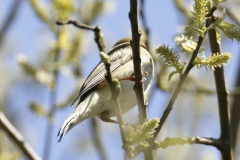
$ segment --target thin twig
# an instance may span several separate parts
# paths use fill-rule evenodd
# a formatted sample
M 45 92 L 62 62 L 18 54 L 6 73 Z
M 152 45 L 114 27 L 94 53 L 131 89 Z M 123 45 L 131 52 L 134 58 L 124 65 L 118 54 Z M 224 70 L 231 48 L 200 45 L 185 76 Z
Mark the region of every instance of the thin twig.
M 123 147 L 126 152 L 127 153 L 128 153 L 127 150 L 126 141 L 127 143 L 127 138 L 125 130 L 123 125 L 124 123 L 123 121 L 121 108 L 118 98 L 118 96 L 120 92 L 120 90 L 118 90 L 116 86 L 113 82 L 112 76 L 110 68 L 111 65 L 110 62 L 105 62 L 104 65 L 105 63 L 106 72 L 107 70 L 106 76 L 105 76 L 108 83 L 110 87 L 111 92 L 113 101 L 115 104 L 115 108 L 117 108 L 117 118 L 119 125 L 120 130 L 123 144 Z
M 160 120 L 159 126 L 155 129 L 154 138 L 156 138 L 162 127 L 168 116 L 173 108 L 173 104 L 174 104 L 176 100 L 178 95 L 180 92 L 182 88 L 182 86 L 187 76 L 190 71 L 194 66 L 193 63 L 195 59 L 198 54 L 199 50 L 204 38 L 199 36 L 197 46 L 193 53 L 188 65 L 186 69 L 182 75 L 181 74 L 180 79 L 176 88 L 163 114 Z
M 141 57 L 140 59 L 140 43 L 141 31 L 138 26 L 138 0 L 130 0 L 130 8 L 129 17 L 131 25 L 132 39 L 132 43 L 131 43 L 133 55 L 134 72 L 136 81 L 135 80 L 134 90 L 136 94 L 137 101 L 139 113 L 139 120 L 141 124 L 147 119 L 147 115 L 146 110 L 147 104 L 146 106 L 143 92 L 144 94 L 144 86 L 142 80 Z M 146 160 L 152 160 L 153 158 L 152 152 L 151 150 L 147 150 L 144 152 L 144 156 Z
M 22 136 L 14 127 L 8 120 L 1 111 L 0 114 L 0 127 L 7 135 L 7 136 L 11 138 L 11 139 L 18 147 L 27 158 L 31 160 L 41 160 L 41 159 L 37 154 L 31 147 L 27 142 L 25 142 L 23 137 Z
M 76 20 L 68 20 L 67 22 L 57 21 L 56 24 L 58 25 L 62 25 L 71 24 L 77 27 L 82 29 L 89 30 L 93 31 L 95 36 L 95 41 L 97 44 L 99 51 L 100 51 L 104 52 L 105 46 L 104 46 L 100 30 L 100 27 L 98 26 L 94 27 L 84 24 L 83 24 Z
M 127 139 L 124 127 L 123 126 L 124 122 L 123 121 L 121 107 L 118 98 L 118 92 L 116 87 L 114 83 L 113 85 L 112 73 L 111 75 L 110 65 L 111 66 L 110 62 L 104 62 L 107 74 L 106 75 L 106 79 L 110 87 L 111 92 L 112 94 L 113 102 L 114 102 L 118 112 L 117 113 L 117 118 L 119 125 L 120 130 L 123 144 L 123 147 L 127 154 L 126 141 Z M 66 22 L 62 22 L 58 21 L 55 23 L 58 25 L 72 24 L 77 27 L 79 28 L 93 31 L 95 36 L 95 41 L 97 45 L 100 52 L 104 52 L 104 46 L 101 34 L 100 27 L 95 27 L 95 28 L 79 22 L 75 20 L 70 20 Z
M 184 88 L 182 88 L 181 92 L 188 94 L 199 94 L 208 95 L 206 96 L 211 95 L 216 95 L 216 91 L 211 89 L 199 87 L 197 86 L 195 90 L 191 90 Z M 232 97 L 237 96 L 239 96 L 240 94 L 240 86 L 236 87 L 232 90 L 228 92 L 228 95 Z M 162 90 L 167 92 L 171 92 L 175 91 L 171 88 L 167 90 Z M 237 104 L 239 104 L 238 102 Z
M 176 88 L 162 116 L 159 123 L 159 126 L 155 129 L 154 138 L 155 139 L 159 133 L 162 127 L 168 116 L 173 108 L 173 104 L 174 104 L 182 88 L 182 86 L 187 76 L 190 71 L 194 66 L 194 64 L 193 63 L 198 54 L 200 48 L 204 38 L 206 34 L 206 32 L 203 37 L 199 36 L 198 38 L 197 45 L 195 49 L 192 54 L 192 56 L 185 71 L 184 72 L 180 77 L 180 79 Z M 213 13 L 216 9 L 217 8 L 213 6 L 209 12 L 210 13 L 206 16 L 212 16 Z M 208 27 L 210 24 L 212 19 L 209 19 L 206 23 L 205 27 Z

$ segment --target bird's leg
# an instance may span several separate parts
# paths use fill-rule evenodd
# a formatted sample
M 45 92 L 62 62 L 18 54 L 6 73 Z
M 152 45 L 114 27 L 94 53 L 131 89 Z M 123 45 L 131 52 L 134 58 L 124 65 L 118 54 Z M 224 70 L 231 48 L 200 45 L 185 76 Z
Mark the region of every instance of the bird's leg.
M 144 71 L 143 67 L 142 69 L 142 74 L 148 76 L 148 72 Z
M 125 77 L 119 80 L 121 81 L 122 80 L 126 80 L 135 81 L 136 79 L 135 78 L 135 74 L 134 73 L 129 76 Z M 142 73 L 143 77 L 141 81 L 142 82 L 146 81 L 145 80 L 144 75 L 148 76 L 148 72 L 147 72 L 142 69 Z
M 133 73 L 132 75 L 125 77 L 119 80 L 121 81 L 122 80 L 126 80 L 135 81 L 135 74 Z
M 143 67 L 142 69 L 142 78 L 141 82 L 143 82 L 147 79 L 143 76 L 145 75 L 146 76 L 148 76 L 148 72 L 144 71 Z
M 119 122 L 115 120 L 113 120 L 105 114 L 100 114 L 100 119 L 105 122 L 117 124 L 119 124 Z
M 117 124 L 119 124 L 119 122 L 115 120 L 113 120 L 107 115 L 103 113 L 99 115 L 100 119 L 105 122 Z M 124 123 L 123 125 L 125 126 L 129 126 L 129 125 L 133 127 L 134 128 L 137 126 L 133 124 Z

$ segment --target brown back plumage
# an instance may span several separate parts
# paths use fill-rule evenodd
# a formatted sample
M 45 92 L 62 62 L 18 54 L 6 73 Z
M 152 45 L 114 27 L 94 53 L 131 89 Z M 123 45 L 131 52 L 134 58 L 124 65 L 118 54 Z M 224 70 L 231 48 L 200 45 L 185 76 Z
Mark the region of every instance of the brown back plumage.
M 121 44 L 126 43 L 131 43 L 129 42 L 133 39 L 129 38 L 123 38 L 121 39 L 115 43 L 113 47 L 114 47 Z M 140 41 L 140 45 L 146 49 L 146 47 L 144 43 L 145 42 Z

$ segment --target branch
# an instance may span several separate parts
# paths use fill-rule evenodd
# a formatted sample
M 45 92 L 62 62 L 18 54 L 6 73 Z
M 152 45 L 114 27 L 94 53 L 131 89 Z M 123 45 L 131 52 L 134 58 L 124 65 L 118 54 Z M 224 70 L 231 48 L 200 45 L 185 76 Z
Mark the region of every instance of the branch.
M 240 98 L 239 94 L 235 94 L 233 98 L 232 108 L 231 113 L 231 121 L 230 119 L 231 124 L 232 142 L 233 151 L 236 151 L 236 147 L 238 131 L 238 127 L 240 123 L 240 110 L 239 106 L 240 102 Z M 239 26 L 240 26 L 240 22 L 236 16 L 236 15 L 231 12 L 231 10 L 227 9 L 227 15 Z M 235 89 L 240 87 L 240 65 L 238 68 L 238 75 L 236 79 Z M 218 9 L 223 10 L 224 8 L 220 6 L 218 6 Z
M 19 148 L 22 152 L 28 159 L 41 160 L 41 159 L 37 154 L 31 147 L 27 142 L 25 142 L 23 137 L 22 136 L 14 127 L 8 120 L 1 111 L 0 113 L 0 126 L 3 131 L 11 138 L 11 140 L 15 142 L 15 143 Z
M 135 91 L 138 104 L 139 113 L 139 117 L 140 123 L 144 122 L 147 117 L 146 110 L 146 106 L 144 100 L 143 88 L 144 88 L 142 81 L 141 61 L 140 54 L 140 40 L 141 32 L 139 28 L 138 27 L 138 17 L 137 15 L 138 11 L 137 7 L 138 5 L 138 1 L 136 0 L 130 0 L 130 8 L 129 17 L 131 24 L 132 38 L 131 47 L 132 45 L 133 58 L 134 70 L 135 76 L 136 82 L 135 80 L 134 91 Z
M 137 101 L 139 113 L 139 120 L 141 124 L 147 119 L 147 115 L 146 110 L 147 104 L 146 106 L 143 92 L 144 94 L 144 86 L 142 81 L 142 77 L 140 51 L 140 41 L 141 31 L 138 26 L 138 0 L 130 0 L 130 8 L 129 17 L 131 25 L 132 39 L 132 43 L 131 43 L 133 55 L 134 72 L 136 81 L 135 80 L 134 90 L 136 94 Z M 149 160 L 153 159 L 152 152 L 151 150 L 148 150 L 144 152 L 144 156 L 146 160 L 148 159 Z
M 228 95 L 225 84 L 224 72 L 223 67 L 219 68 L 220 67 L 216 67 L 214 72 L 215 82 L 217 92 L 218 102 L 219 111 L 220 123 L 220 127 L 221 133 L 220 138 L 223 142 L 223 143 L 220 149 L 222 155 L 222 159 L 225 160 L 229 160 L 233 159 L 232 150 L 231 139 L 230 120 L 230 115 L 229 113 L 230 109 L 228 103 Z M 213 53 L 217 53 L 221 54 L 221 51 L 219 43 L 217 41 L 216 31 L 214 29 L 210 29 L 208 32 L 209 39 L 210 43 L 211 51 Z
M 112 75 L 110 70 L 111 64 L 109 58 L 108 60 L 106 59 L 110 57 L 104 57 L 103 58 L 104 54 L 107 56 L 106 54 L 101 52 L 101 57 L 102 61 L 104 64 L 107 72 L 105 76 L 110 88 L 112 96 L 112 99 L 116 108 L 117 108 L 117 118 L 119 125 L 120 130 L 123 144 L 123 147 L 126 152 L 126 154 L 128 150 L 126 145 L 127 139 L 126 133 L 124 128 L 123 126 L 124 122 L 123 121 L 121 107 L 118 98 L 119 93 L 120 95 L 120 84 L 118 80 L 114 82 L 116 82 L 117 83 L 113 83 Z
M 97 25 L 95 28 L 88 25 L 84 24 L 81 23 L 76 20 L 70 20 L 66 22 L 57 21 L 56 24 L 59 25 L 64 25 L 71 24 L 81 29 L 89 30 L 94 32 L 95 37 L 95 41 L 97 45 L 100 52 L 104 52 L 104 47 L 102 38 L 100 29 Z M 99 154 L 100 154 L 102 159 L 105 160 L 107 159 L 106 156 L 105 152 L 102 146 L 98 132 L 98 128 L 96 122 L 97 121 L 93 118 L 92 117 L 92 122 L 94 137 L 94 144 L 95 142 L 97 149 L 98 147 Z M 110 66 L 109 67 L 110 69 Z
M 102 36 L 100 31 L 100 27 L 98 26 L 94 27 L 88 26 L 90 25 L 83 24 L 79 22 L 76 20 L 70 20 L 66 22 L 57 21 L 56 24 L 59 25 L 64 25 L 71 24 L 81 29 L 90 30 L 94 32 L 95 37 L 95 41 L 97 44 L 99 51 L 105 52 L 104 51 L 104 49 L 105 47 L 103 43 Z
M 155 130 L 154 138 L 156 138 L 162 127 L 168 116 L 173 108 L 173 104 L 174 104 L 176 100 L 178 95 L 180 92 L 182 88 L 182 86 L 187 76 L 190 71 L 194 66 L 194 64 L 193 63 L 198 54 L 200 48 L 204 38 L 206 34 L 206 33 L 202 36 L 204 37 L 199 36 L 198 39 L 196 49 L 193 51 L 192 56 L 185 71 L 184 72 L 180 77 L 180 79 L 174 92 L 160 120 L 159 126 Z M 209 12 L 210 13 L 206 16 L 212 16 L 213 13 L 216 9 L 217 8 L 213 6 Z M 212 20 L 213 19 L 209 19 L 206 23 L 205 27 L 207 28 L 211 24 Z
M 222 141 L 220 139 L 208 138 L 196 136 L 197 137 L 188 137 L 184 136 L 180 138 L 170 138 L 168 137 L 164 139 L 166 140 L 159 142 L 155 142 L 147 147 L 148 148 L 144 147 L 138 146 L 135 148 L 134 149 L 132 155 L 133 153 L 133 158 L 134 158 L 140 153 L 146 149 L 149 148 L 151 148 L 151 150 L 155 150 L 160 148 L 164 149 L 171 146 L 181 145 L 190 144 L 190 145 L 195 144 L 201 144 L 205 145 L 214 146 L 217 148 L 221 147 L 222 145 Z
M 173 104 L 174 104 L 176 100 L 178 95 L 180 92 L 182 88 L 182 86 L 187 76 L 190 71 L 194 66 L 193 63 L 195 59 L 198 54 L 198 52 L 203 41 L 204 37 L 199 36 L 197 46 L 193 53 L 191 58 L 186 69 L 182 75 L 181 74 L 180 79 L 176 88 L 163 114 L 160 120 L 160 122 L 158 128 L 156 128 L 156 132 L 154 134 L 154 138 L 156 138 L 162 127 L 168 116 L 173 108 Z
M 110 68 L 111 64 L 110 63 L 109 57 L 104 52 L 104 46 L 102 37 L 100 29 L 100 27 L 95 27 L 95 28 L 79 22 L 75 20 L 70 20 L 66 22 L 57 21 L 56 24 L 59 25 L 73 24 L 75 26 L 79 28 L 93 31 L 95 36 L 95 41 L 97 44 L 100 54 L 103 63 L 104 63 L 106 70 L 106 77 L 105 77 L 110 87 L 111 92 L 113 101 L 117 109 L 117 119 L 119 123 L 119 126 L 121 134 L 123 145 L 123 147 L 126 153 L 128 153 L 127 151 L 126 142 L 127 138 L 124 127 L 123 126 L 124 123 L 122 117 L 122 113 L 120 104 L 118 99 L 118 95 L 120 92 L 117 87 L 113 82 L 112 76 Z
M 238 91 L 234 93 L 238 93 L 233 96 L 233 99 L 231 112 L 230 116 L 231 114 L 231 125 L 232 141 L 233 151 L 236 152 L 237 146 L 236 148 L 237 144 L 237 138 L 239 133 L 238 133 L 240 121 L 240 106 L 239 108 L 240 100 L 240 93 L 239 95 L 240 91 L 240 65 L 239 63 L 238 68 L 235 84 L 235 90 Z

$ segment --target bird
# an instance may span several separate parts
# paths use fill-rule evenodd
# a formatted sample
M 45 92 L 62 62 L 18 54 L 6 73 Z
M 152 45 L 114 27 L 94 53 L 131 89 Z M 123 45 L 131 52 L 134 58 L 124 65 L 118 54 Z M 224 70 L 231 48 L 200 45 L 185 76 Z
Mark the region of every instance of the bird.
M 117 123 L 117 121 L 110 119 L 117 116 L 117 108 L 116 108 L 110 104 L 109 97 L 111 97 L 111 92 L 108 84 L 105 78 L 106 71 L 104 63 L 100 61 L 98 64 L 89 75 L 83 84 L 76 99 L 75 99 L 73 103 L 78 100 L 77 106 L 74 110 L 66 119 L 63 123 L 58 133 L 59 139 L 59 143 L 69 130 L 86 119 L 91 117 L 98 116 L 102 121 L 108 122 Z M 118 98 L 121 108 L 123 114 L 127 112 L 133 108 L 137 103 L 136 97 L 133 88 L 135 81 L 132 50 L 131 43 L 131 38 L 123 38 L 114 44 L 113 48 L 107 53 L 110 58 L 111 67 L 110 68 L 113 79 L 117 79 L 120 83 L 121 87 L 121 91 Z M 152 80 L 154 76 L 154 63 L 152 58 L 150 54 L 147 50 L 143 42 L 140 42 L 140 52 L 142 75 L 142 81 L 144 85 L 144 96 L 148 93 Z

